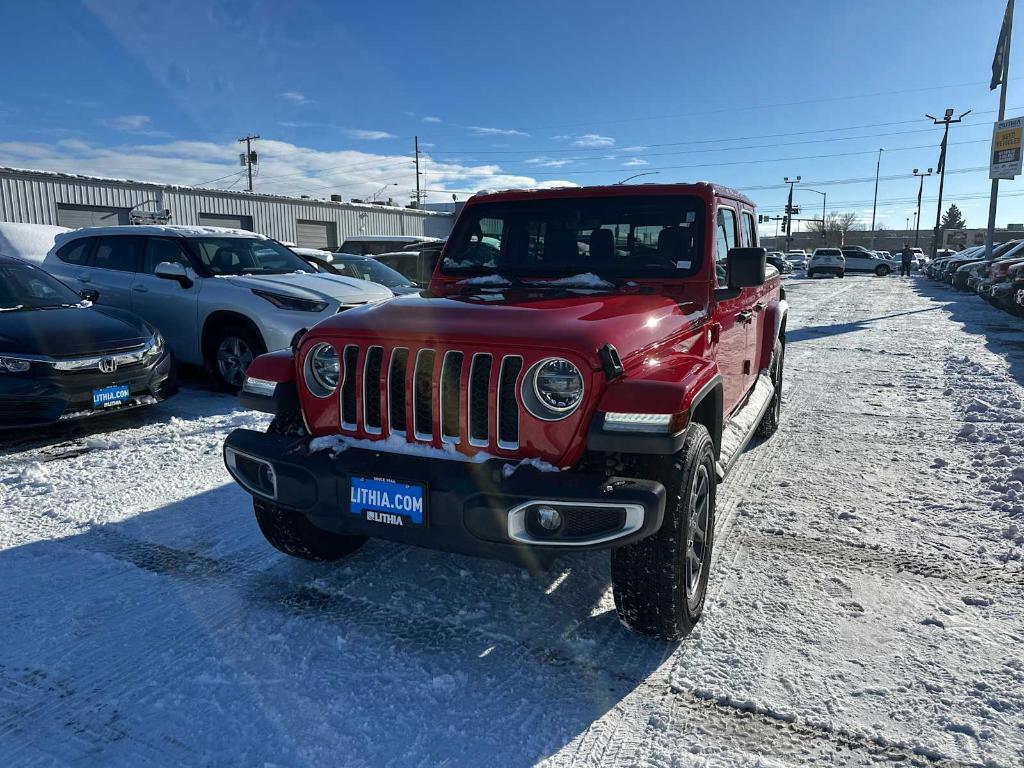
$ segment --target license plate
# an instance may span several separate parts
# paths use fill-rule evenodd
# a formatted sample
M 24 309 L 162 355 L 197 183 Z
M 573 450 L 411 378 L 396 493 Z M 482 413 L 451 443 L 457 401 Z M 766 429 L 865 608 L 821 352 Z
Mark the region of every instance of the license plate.
M 382 477 L 373 477 L 351 476 L 349 486 L 349 512 L 368 521 L 399 526 L 423 526 L 426 520 L 425 485 L 418 483 L 408 483 Z
M 115 385 L 92 390 L 94 408 L 105 408 L 119 405 L 129 400 L 130 396 L 130 390 L 128 385 Z

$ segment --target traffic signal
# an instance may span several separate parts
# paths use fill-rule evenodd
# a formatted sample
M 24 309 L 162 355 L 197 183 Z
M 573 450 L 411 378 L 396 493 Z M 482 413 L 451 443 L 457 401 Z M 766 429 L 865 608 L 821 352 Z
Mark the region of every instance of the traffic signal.
M 781 225 L 782 223 L 782 229 L 784 230 L 788 230 L 789 221 L 789 217 L 788 216 L 784 216 L 783 215 Z

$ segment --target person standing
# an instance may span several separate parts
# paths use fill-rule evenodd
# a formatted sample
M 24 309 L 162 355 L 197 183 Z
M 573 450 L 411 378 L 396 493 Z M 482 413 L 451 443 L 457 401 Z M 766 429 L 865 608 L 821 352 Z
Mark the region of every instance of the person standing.
M 900 277 L 904 276 L 909 277 L 911 272 L 911 268 L 913 256 L 913 252 L 910 248 L 908 244 L 905 244 L 901 252 L 901 264 Z

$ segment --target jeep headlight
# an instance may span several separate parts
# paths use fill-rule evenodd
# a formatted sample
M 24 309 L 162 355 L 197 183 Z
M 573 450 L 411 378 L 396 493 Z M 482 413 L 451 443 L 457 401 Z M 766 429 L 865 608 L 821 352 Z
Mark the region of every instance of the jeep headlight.
M 331 344 L 321 343 L 314 346 L 306 356 L 304 366 L 304 377 L 306 385 L 313 395 L 319 397 L 327 397 L 337 388 L 340 377 L 340 364 L 338 352 Z
M 536 363 L 524 378 L 522 392 L 524 403 L 532 415 L 543 420 L 558 420 L 566 417 L 576 410 L 582 400 L 584 391 L 584 382 L 581 372 L 572 362 L 562 358 L 547 358 Z

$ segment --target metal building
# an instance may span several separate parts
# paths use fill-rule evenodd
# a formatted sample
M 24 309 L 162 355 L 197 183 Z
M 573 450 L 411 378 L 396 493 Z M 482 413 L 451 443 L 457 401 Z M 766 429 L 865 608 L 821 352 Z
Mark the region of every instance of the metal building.
M 130 212 L 169 211 L 172 224 L 225 226 L 250 230 L 305 247 L 333 247 L 341 244 L 348 235 L 411 235 L 447 237 L 454 219 L 452 213 L 407 209 L 398 207 L 180 186 L 0 167 L 0 221 L 57 225 L 73 228 L 131 223 Z

